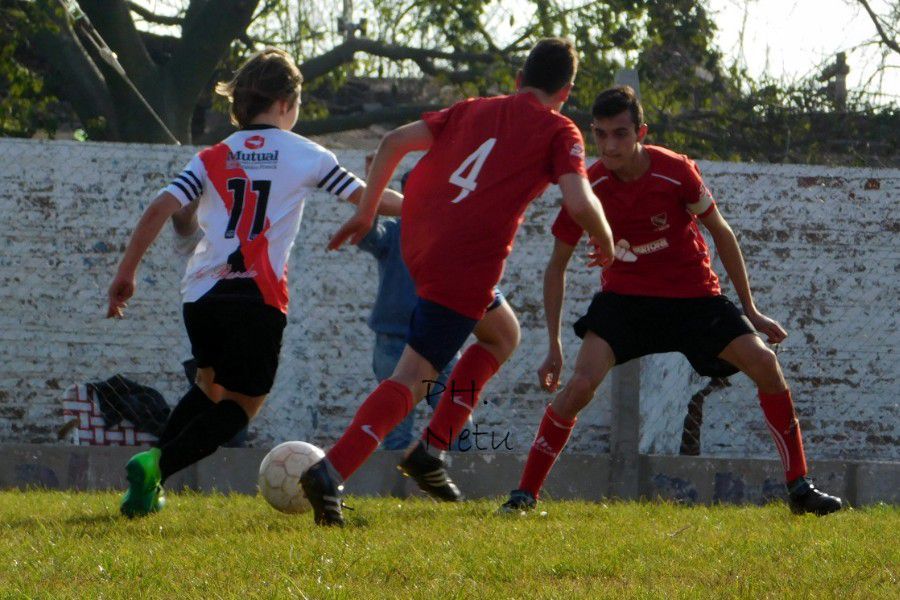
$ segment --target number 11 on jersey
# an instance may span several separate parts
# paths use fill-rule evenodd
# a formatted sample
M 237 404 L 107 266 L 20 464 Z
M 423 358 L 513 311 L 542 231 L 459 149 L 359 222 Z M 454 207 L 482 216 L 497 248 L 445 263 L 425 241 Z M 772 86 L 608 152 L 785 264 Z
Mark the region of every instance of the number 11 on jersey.
M 459 195 L 450 203 L 458 203 L 476 189 L 477 183 L 477 178 L 488 156 L 492 150 L 496 142 L 496 138 L 488 138 L 480 147 L 467 157 L 451 175 L 448 182 L 461 188 Z M 468 174 L 464 176 L 464 172 L 468 169 Z

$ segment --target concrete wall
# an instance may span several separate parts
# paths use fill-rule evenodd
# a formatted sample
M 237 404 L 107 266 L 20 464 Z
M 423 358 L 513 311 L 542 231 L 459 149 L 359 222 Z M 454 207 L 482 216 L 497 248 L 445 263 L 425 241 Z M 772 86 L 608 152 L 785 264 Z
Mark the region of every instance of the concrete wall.
M 0 140 L 0 203 L 7 218 L 0 239 L 0 441 L 53 443 L 61 418 L 61 392 L 69 383 L 102 379 L 118 372 L 159 389 L 173 403 L 186 387 L 180 363 L 189 353 L 181 322 L 178 286 L 183 264 L 172 252 L 172 235 L 168 228 L 151 250 L 139 274 L 139 288 L 124 321 L 104 320 L 105 291 L 132 226 L 157 189 L 178 171 L 196 149 L 161 146 Z M 785 325 L 791 334 L 780 354 L 805 429 L 809 459 L 848 458 L 890 460 L 900 459 L 898 325 L 900 254 L 898 250 L 900 171 L 700 162 L 709 185 L 742 243 L 759 307 Z M 292 304 L 278 378 L 270 400 L 251 429 L 252 443 L 262 448 L 286 439 L 305 439 L 326 447 L 340 434 L 359 402 L 374 385 L 370 358 L 372 335 L 364 324 L 377 281 L 373 260 L 353 249 L 327 254 L 323 246 L 350 209 L 324 195 L 309 201 L 289 270 Z M 483 394 L 488 403 L 475 414 L 480 427 L 519 454 L 526 452 L 547 397 L 538 390 L 534 373 L 545 353 L 540 278 L 552 242 L 547 232 L 556 210 L 553 190 L 531 207 L 501 286 L 522 321 L 523 345 Z M 705 384 L 679 355 L 646 358 L 642 365 L 642 452 L 661 454 L 677 453 L 683 416 L 690 395 Z M 703 455 L 776 457 L 749 381 L 738 375 L 731 386 L 707 399 L 702 435 Z M 569 449 L 577 453 L 606 452 L 609 438 L 609 385 L 604 383 L 596 401 L 583 412 Z M 576 263 L 570 271 L 565 323 L 570 325 L 585 308 L 597 286 L 597 274 Z M 343 164 L 361 173 L 362 152 L 341 152 Z M 569 366 L 574 359 L 578 342 L 567 325 L 564 339 Z

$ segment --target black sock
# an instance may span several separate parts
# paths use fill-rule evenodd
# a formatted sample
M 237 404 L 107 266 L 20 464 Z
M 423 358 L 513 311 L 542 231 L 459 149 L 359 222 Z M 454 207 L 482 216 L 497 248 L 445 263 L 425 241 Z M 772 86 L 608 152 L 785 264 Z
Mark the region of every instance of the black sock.
M 155 446 L 161 448 L 177 436 L 194 418 L 210 409 L 216 405 L 195 383 L 182 398 L 171 412 Z
M 247 414 L 241 406 L 232 400 L 222 400 L 187 424 L 177 436 L 162 447 L 159 463 L 163 481 L 173 474 L 213 453 L 221 445 L 229 440 L 248 424 L 249 420 Z

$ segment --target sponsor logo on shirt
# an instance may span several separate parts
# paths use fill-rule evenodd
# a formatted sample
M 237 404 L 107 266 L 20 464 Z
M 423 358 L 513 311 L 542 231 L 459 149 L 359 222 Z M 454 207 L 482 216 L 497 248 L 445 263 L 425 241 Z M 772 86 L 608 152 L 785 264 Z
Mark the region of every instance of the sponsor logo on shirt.
M 583 158 L 585 154 L 584 148 L 582 144 L 577 143 L 572 146 L 570 153 L 571 155 L 581 157 Z
M 667 213 L 663 212 L 664 213 L 657 214 L 650 217 L 651 223 L 653 226 L 655 231 L 663 231 L 669 228 L 669 224 L 667 222 Z
M 615 259 L 622 262 L 636 262 L 639 256 L 653 253 L 668 248 L 669 244 L 666 238 L 661 238 L 648 243 L 636 246 L 631 246 L 627 240 L 621 239 L 616 243 L 615 250 Z
M 661 238 L 645 244 L 632 247 L 631 250 L 635 255 L 644 255 L 656 252 L 667 248 L 669 244 L 666 238 Z
M 246 168 L 257 169 L 272 169 L 277 168 L 278 164 L 279 151 L 269 152 L 248 152 L 241 150 L 229 151 L 226 158 L 226 169 Z
M 265 138 L 260 135 L 255 135 L 248 138 L 244 141 L 244 145 L 246 149 L 253 150 L 257 150 L 263 147 L 265 143 Z

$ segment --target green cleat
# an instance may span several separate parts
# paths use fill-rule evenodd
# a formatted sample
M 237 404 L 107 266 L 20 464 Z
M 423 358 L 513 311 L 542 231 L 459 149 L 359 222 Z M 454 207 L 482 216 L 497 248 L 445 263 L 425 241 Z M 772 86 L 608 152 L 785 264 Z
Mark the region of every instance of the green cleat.
M 147 451 L 136 454 L 126 464 L 126 476 L 130 486 L 124 495 L 120 505 L 120 512 L 125 516 L 130 518 L 144 516 L 150 513 L 159 511 L 164 507 L 165 501 L 161 484 L 161 474 L 158 463 L 161 449 L 153 448 Z

